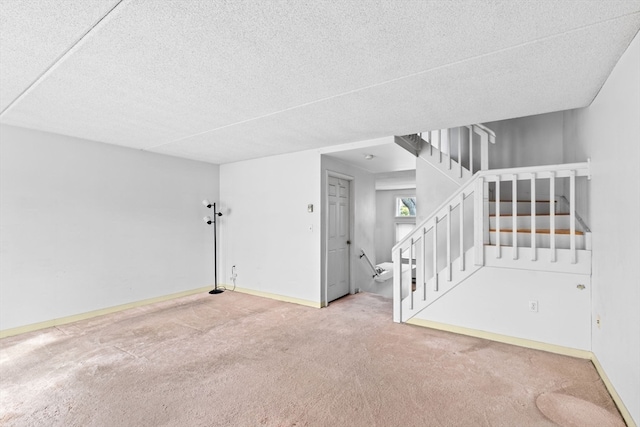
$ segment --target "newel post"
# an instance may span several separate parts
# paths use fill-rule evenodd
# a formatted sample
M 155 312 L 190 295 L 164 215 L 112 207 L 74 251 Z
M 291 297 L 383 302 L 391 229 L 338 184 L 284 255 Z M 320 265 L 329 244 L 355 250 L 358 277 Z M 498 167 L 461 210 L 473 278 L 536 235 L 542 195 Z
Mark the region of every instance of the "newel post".
M 486 224 L 482 222 L 483 236 L 483 244 L 490 244 L 490 233 L 488 224 L 489 218 L 489 183 L 485 181 L 482 187 L 482 198 L 483 202 L 482 207 L 482 217 Z M 490 134 L 484 129 L 476 127 L 481 139 L 481 157 L 480 161 L 481 165 L 481 170 L 484 171 L 489 170 L 489 144 Z
M 485 215 L 484 209 L 485 205 L 485 180 L 483 176 L 479 176 L 477 181 L 474 193 L 474 242 L 475 252 L 474 261 L 476 266 L 484 266 L 484 249 L 485 235 L 484 231 L 485 227 L 485 219 L 488 219 L 488 215 Z M 488 208 L 488 199 L 487 201 L 487 210 Z M 487 228 L 487 235 L 488 233 L 488 226 Z
M 392 261 L 394 266 L 393 285 L 393 321 L 397 323 L 402 323 L 402 315 L 401 311 L 402 307 L 402 276 L 401 253 L 401 247 L 396 250 L 392 252 Z

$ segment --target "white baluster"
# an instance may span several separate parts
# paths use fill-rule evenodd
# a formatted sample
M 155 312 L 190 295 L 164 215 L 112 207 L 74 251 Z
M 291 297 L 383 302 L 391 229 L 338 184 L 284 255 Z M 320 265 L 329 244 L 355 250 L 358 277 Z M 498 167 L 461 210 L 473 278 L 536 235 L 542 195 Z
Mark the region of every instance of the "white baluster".
M 441 128 L 439 131 L 439 140 L 438 138 L 439 146 L 439 163 L 442 163 L 443 145 L 443 131 Z
M 463 175 L 462 162 L 461 140 L 461 129 L 459 126 L 457 129 L 457 143 L 458 161 L 459 176 L 461 179 Z
M 556 262 L 556 256 L 555 221 L 555 172 L 551 171 L 550 174 L 550 204 L 549 208 L 550 212 L 550 244 L 551 262 Z
M 431 131 L 429 131 L 429 153 L 430 157 L 433 156 L 433 132 Z
M 426 301 L 427 295 L 426 284 L 427 280 L 426 273 L 426 236 L 427 230 L 423 226 L 422 231 L 422 254 L 421 258 L 422 266 L 422 275 L 423 301 Z
M 571 169 L 569 177 L 570 197 L 569 201 L 570 217 L 570 239 L 571 259 L 571 263 L 574 264 L 577 262 L 576 241 L 575 216 L 575 202 L 575 185 L 576 171 Z
M 513 259 L 516 260 L 518 259 L 518 254 L 517 231 L 517 176 L 515 173 L 512 178 L 512 247 Z
M 398 323 L 402 322 L 402 274 L 393 274 L 394 295 L 394 299 L 393 303 L 394 307 L 393 317 L 394 321 Z M 398 250 L 393 252 L 392 256 L 393 260 L 394 270 L 397 271 L 402 271 L 401 265 L 402 249 L 398 247 Z
M 451 252 L 451 224 L 452 208 L 449 203 L 447 210 L 446 234 L 447 242 L 447 281 L 452 281 L 452 275 Z
M 489 160 L 488 151 L 489 139 L 489 135 L 486 131 L 482 130 L 480 135 L 481 137 L 481 143 L 480 150 L 481 148 L 480 156 L 481 170 L 489 170 Z
M 452 158 L 451 143 L 451 139 L 452 133 L 450 128 L 448 128 L 447 131 L 447 137 L 448 157 L 448 169 L 451 170 L 452 168 Z
M 474 241 L 475 255 L 475 263 L 478 267 L 484 265 L 484 220 L 483 192 L 484 190 L 484 177 L 479 177 L 476 183 L 476 187 L 474 193 L 474 200 L 475 204 L 474 211 L 474 231 L 475 237 Z
M 463 271 L 465 270 L 465 262 L 464 239 L 464 201 L 465 199 L 463 191 L 460 197 L 460 234 L 459 238 L 460 254 L 460 270 Z
M 500 237 L 501 229 L 501 225 L 500 223 L 501 219 L 500 214 L 501 216 L 501 193 L 500 195 L 501 187 L 501 176 L 497 174 L 496 179 L 495 205 L 496 225 L 495 237 L 496 239 L 496 248 L 497 258 L 501 258 L 501 241 Z
M 434 216 L 433 237 L 433 260 L 434 282 L 434 291 L 438 291 L 438 276 L 437 261 L 438 257 L 437 244 L 437 236 L 438 216 Z
M 536 230 L 536 173 L 532 173 L 531 178 L 531 243 L 532 261 L 536 261 L 537 257 L 537 253 Z
M 471 173 L 472 176 L 474 172 L 473 165 L 473 130 L 471 125 L 468 129 L 469 129 L 469 169 Z

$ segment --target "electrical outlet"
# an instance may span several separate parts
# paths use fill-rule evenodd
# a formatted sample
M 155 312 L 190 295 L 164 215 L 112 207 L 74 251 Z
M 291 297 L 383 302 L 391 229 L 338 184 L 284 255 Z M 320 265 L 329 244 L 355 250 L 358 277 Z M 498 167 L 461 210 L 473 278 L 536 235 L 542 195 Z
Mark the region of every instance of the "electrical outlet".
M 528 305 L 529 307 L 529 311 L 534 312 L 538 312 L 538 301 L 534 300 L 530 300 Z

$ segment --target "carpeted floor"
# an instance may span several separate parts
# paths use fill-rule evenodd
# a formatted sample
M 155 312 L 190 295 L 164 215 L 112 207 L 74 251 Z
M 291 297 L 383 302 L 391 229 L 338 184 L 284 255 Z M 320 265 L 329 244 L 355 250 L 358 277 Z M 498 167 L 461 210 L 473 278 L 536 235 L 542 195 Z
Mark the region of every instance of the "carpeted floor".
M 321 310 L 227 291 L 220 295 L 197 295 L 0 340 L 0 426 L 463 426 L 623 426 L 623 422 L 591 362 L 413 326 L 393 324 L 391 301 L 371 294 L 356 294 L 342 299 Z

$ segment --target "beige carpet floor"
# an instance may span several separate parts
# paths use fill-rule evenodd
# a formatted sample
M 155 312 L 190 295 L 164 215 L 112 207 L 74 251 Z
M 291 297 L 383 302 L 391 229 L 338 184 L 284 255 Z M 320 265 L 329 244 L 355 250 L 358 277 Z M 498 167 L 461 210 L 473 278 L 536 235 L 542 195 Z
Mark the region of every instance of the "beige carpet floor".
M 0 340 L 0 426 L 417 426 L 619 426 L 624 424 L 591 362 L 573 358 L 407 325 L 394 324 L 391 320 L 392 306 L 389 300 L 370 294 L 356 294 L 339 300 L 322 310 L 227 291 L 220 295 L 201 294 L 161 303 Z

